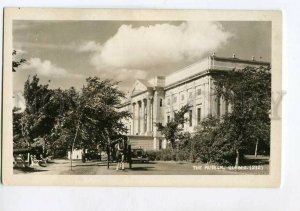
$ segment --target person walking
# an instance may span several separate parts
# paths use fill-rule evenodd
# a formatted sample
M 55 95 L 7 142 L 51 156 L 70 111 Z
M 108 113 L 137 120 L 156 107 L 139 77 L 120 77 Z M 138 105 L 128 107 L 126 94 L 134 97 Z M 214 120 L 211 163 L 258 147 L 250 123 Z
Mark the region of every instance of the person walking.
M 126 169 L 124 167 L 124 150 L 125 146 L 124 141 L 125 140 L 119 139 L 116 145 L 116 151 L 117 165 L 116 170 L 119 170 L 121 168 L 122 170 Z

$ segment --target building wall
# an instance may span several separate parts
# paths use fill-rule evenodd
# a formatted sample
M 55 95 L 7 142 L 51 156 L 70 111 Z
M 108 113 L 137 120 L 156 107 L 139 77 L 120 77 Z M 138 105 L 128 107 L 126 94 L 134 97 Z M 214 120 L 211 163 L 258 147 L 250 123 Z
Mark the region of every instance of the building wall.
M 214 74 L 220 71 L 225 71 L 235 69 L 242 69 L 248 66 L 269 66 L 270 63 L 252 60 L 240 60 L 236 58 L 224 58 L 212 56 L 205 60 L 201 61 L 191 65 L 166 77 L 158 76 L 144 83 L 139 80 L 135 83 L 129 103 L 121 108 L 132 112 L 132 119 L 125 121 L 130 133 L 128 133 L 132 147 L 140 147 L 148 150 L 152 149 L 156 150 L 166 148 L 167 142 L 157 129 L 155 123 L 161 123 L 164 125 L 174 117 L 174 112 L 179 110 L 182 106 L 188 104 L 191 106 L 190 111 L 184 115 L 188 120 L 184 125 L 184 131 L 195 132 L 198 124 L 202 120 L 210 114 L 214 116 L 221 116 L 230 110 L 231 106 L 223 99 L 218 99 L 215 92 Z M 213 75 L 211 71 L 216 71 Z
M 200 114 L 201 112 L 200 118 L 202 119 L 206 117 L 210 112 L 210 91 L 211 93 L 210 86 L 210 76 L 205 76 L 199 78 L 177 86 L 173 88 L 166 90 L 165 94 L 166 96 L 166 107 L 165 111 L 164 124 L 165 124 L 174 117 L 174 112 L 178 112 L 182 106 L 189 104 L 192 108 L 190 109 L 192 118 L 191 122 L 187 121 L 184 126 L 184 131 L 194 132 L 194 128 L 198 123 L 198 110 Z M 187 113 L 186 116 L 188 118 L 190 117 L 190 113 Z M 197 109 L 201 109 L 201 111 Z
M 151 136 L 133 136 L 129 135 L 128 144 L 130 144 L 132 148 L 132 149 L 137 148 L 141 148 L 147 151 L 152 150 L 154 149 L 153 142 L 153 137 Z
M 82 149 L 77 150 L 75 149 L 72 154 L 72 159 L 82 159 L 82 151 L 83 153 Z M 71 151 L 68 151 L 68 159 L 71 159 Z

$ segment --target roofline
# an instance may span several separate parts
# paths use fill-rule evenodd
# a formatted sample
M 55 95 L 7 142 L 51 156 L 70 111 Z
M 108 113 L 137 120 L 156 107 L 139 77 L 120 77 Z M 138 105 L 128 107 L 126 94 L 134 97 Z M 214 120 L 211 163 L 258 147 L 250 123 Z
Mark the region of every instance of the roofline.
M 207 69 L 198 73 L 183 79 L 176 82 L 168 85 L 164 87 L 164 89 L 165 91 L 177 86 L 182 84 L 183 83 L 184 83 L 194 80 L 194 79 L 202 77 L 208 74 L 209 74 L 210 70 L 209 72 L 209 69 Z
M 133 97 L 134 97 L 147 92 L 150 91 L 151 91 L 156 87 L 147 87 L 147 89 L 143 91 L 136 93 L 130 96 Z
M 220 57 L 213 55 L 214 56 L 209 56 L 208 59 L 216 61 L 227 62 L 238 63 L 256 65 L 267 66 L 271 66 L 270 62 L 254 60 L 255 59 L 249 60 L 236 58 Z M 212 71 L 226 71 L 228 70 L 223 70 L 212 68 L 211 69 L 209 64 L 208 63 L 208 68 L 200 72 L 188 77 L 163 87 L 164 90 L 168 90 L 181 84 L 195 79 L 199 77 L 202 77 L 210 73 L 212 73 Z M 180 69 L 179 69 L 169 75 L 175 74 L 173 73 L 178 72 L 180 72 L 197 64 L 203 61 L 204 60 L 200 60 L 196 62 L 195 62 Z M 150 90 L 154 90 L 156 88 L 154 87 L 150 87 L 146 86 L 147 90 L 131 95 L 131 97 L 135 97 L 141 94 L 145 93 Z M 161 78 L 165 78 L 168 76 L 157 76 L 157 77 Z M 143 80 L 141 79 L 136 79 L 139 80 Z
M 175 87 L 182 85 L 184 83 L 186 83 L 204 76 L 214 74 L 221 73 L 225 73 L 233 69 L 226 69 L 228 70 L 222 69 L 212 68 L 214 69 L 207 69 L 198 73 L 183 79 L 168 85 L 164 87 L 165 92 L 166 91 Z
M 254 60 L 250 60 L 235 58 L 218 57 L 216 56 L 210 56 L 211 59 L 217 61 L 222 61 L 226 62 L 224 61 L 235 63 L 242 63 L 246 64 L 259 65 L 270 66 L 271 63 L 270 62 Z

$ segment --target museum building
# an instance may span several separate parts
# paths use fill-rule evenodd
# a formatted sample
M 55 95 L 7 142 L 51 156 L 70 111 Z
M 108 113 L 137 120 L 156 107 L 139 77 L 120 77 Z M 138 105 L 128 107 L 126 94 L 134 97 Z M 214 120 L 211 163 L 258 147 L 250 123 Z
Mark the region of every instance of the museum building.
M 178 111 L 183 106 L 187 104 L 191 106 L 189 111 L 185 114 L 188 121 L 183 126 L 183 130 L 193 133 L 201 120 L 210 114 L 220 116 L 231 110 L 230 105 L 221 98 L 217 97 L 214 91 L 215 87 L 214 82 L 224 71 L 235 69 L 243 69 L 248 66 L 258 67 L 261 66 L 270 66 L 269 62 L 257 61 L 253 56 L 251 60 L 239 59 L 234 55 L 230 58 L 218 57 L 214 54 L 206 59 L 195 63 L 166 76 L 157 76 L 148 81 L 139 79 L 135 81 L 128 100 L 120 106 L 119 110 L 129 110 L 132 114 L 132 118 L 124 121 L 128 130 L 128 139 L 133 148 L 142 148 L 145 150 L 158 150 L 166 148 L 167 142 L 157 129 L 156 123 L 161 123 L 164 125 L 174 117 L 174 112 Z

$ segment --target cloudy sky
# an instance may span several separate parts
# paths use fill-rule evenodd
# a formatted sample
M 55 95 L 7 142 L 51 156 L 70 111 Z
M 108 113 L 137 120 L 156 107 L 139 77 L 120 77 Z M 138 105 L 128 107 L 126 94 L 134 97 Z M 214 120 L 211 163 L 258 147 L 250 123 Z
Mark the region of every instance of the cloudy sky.
M 72 86 L 81 88 L 87 76 L 98 76 L 103 79 L 108 78 L 121 81 L 120 87 L 126 91 L 130 89 L 135 79 L 149 79 L 156 75 L 167 75 L 189 64 L 205 58 L 215 52 L 217 56 L 231 57 L 234 52 L 239 58 L 250 59 L 253 55 L 257 58 L 262 57 L 262 60 L 270 61 L 271 53 L 271 22 L 187 22 L 183 21 L 155 22 L 104 21 L 13 21 L 13 48 L 18 51 L 17 57 L 27 58 L 27 62 L 13 74 L 14 79 L 14 92 L 18 92 L 23 90 L 24 83 L 28 76 L 36 74 L 40 77 L 42 83 L 50 83 L 50 88 L 68 88 Z

